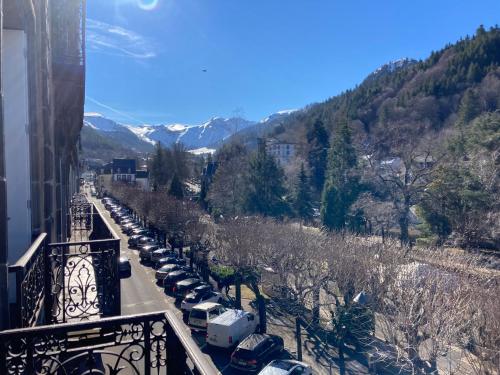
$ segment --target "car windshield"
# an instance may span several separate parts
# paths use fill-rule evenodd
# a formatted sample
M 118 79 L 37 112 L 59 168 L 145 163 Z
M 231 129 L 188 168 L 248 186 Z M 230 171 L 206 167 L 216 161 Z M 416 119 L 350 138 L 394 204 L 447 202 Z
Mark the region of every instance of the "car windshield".
M 250 350 L 239 348 L 237 348 L 234 354 L 235 357 L 242 359 L 246 359 L 246 360 L 255 358 L 255 352 L 254 352 Z
M 218 316 L 222 314 L 222 313 L 226 311 L 226 309 L 222 308 L 218 308 L 220 309 L 215 309 L 210 311 L 209 314 L 208 320 L 209 318 L 209 320 L 213 319 Z
M 205 320 L 206 318 L 206 312 L 201 310 L 193 309 L 190 314 L 190 317 L 196 319 L 201 319 Z
M 168 272 L 172 271 L 175 267 L 175 265 L 168 265 L 161 267 L 159 271 L 164 272 Z

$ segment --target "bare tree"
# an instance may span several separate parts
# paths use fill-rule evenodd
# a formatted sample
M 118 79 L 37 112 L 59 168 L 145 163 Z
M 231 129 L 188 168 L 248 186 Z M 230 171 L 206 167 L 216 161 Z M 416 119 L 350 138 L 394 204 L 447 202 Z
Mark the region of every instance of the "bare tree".
M 438 146 L 430 139 L 413 138 L 408 126 L 399 129 L 400 137 L 396 137 L 396 144 L 392 146 L 391 155 L 384 155 L 380 150 L 367 152 L 369 156 L 367 160 L 373 175 L 372 181 L 378 181 L 378 192 L 389 197 L 397 216 L 396 220 L 400 230 L 400 240 L 403 245 L 409 244 L 410 237 L 409 232 L 411 212 L 411 207 L 419 203 L 432 179 L 432 175 L 442 156 Z M 380 144 L 375 146 L 380 148 Z

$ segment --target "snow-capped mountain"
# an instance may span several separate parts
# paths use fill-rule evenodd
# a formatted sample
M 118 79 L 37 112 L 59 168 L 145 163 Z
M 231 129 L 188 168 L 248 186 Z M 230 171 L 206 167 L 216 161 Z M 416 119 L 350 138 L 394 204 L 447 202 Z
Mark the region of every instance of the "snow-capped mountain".
M 200 125 L 190 125 L 177 123 L 157 125 L 127 125 L 118 123 L 97 113 L 86 113 L 84 119 L 84 126 L 90 127 L 101 135 L 136 151 L 141 152 L 149 152 L 157 141 L 166 146 L 181 142 L 190 150 L 196 150 L 199 154 L 200 150 L 212 150 L 222 145 L 227 139 L 233 135 L 254 127 L 264 128 L 285 118 L 296 110 L 285 110 L 273 114 L 258 122 L 246 120 L 241 118 L 228 118 L 214 117 Z
M 115 143 L 120 145 L 127 149 L 137 152 L 148 152 L 152 150 L 152 144 L 147 142 L 139 137 L 127 127 L 103 116 L 103 115 L 96 113 L 85 113 L 84 120 L 84 125 L 93 129 L 101 136 L 114 142 Z
M 200 125 L 192 125 L 175 123 L 156 125 L 131 125 L 121 124 L 98 113 L 86 113 L 84 119 L 84 126 L 89 127 L 100 136 L 135 152 L 150 152 L 158 141 L 164 146 L 169 146 L 180 142 L 194 154 L 211 153 L 236 134 L 241 134 L 245 137 L 249 136 L 253 139 L 257 134 L 261 134 L 272 127 L 281 123 L 297 110 L 283 110 L 275 113 L 259 121 L 251 121 L 240 118 L 230 118 L 214 117 Z
M 417 63 L 418 61 L 414 59 L 406 58 L 402 58 L 397 60 L 391 61 L 381 66 L 371 73 L 365 80 L 365 82 L 370 81 L 376 78 L 387 75 L 401 69 L 408 67 Z

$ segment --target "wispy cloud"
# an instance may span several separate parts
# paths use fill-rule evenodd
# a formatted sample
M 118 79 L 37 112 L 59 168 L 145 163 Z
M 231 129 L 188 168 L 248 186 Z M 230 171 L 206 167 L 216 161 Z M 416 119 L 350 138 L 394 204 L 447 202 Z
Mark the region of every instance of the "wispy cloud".
M 138 59 L 148 59 L 156 56 L 153 44 L 149 39 L 131 30 L 126 29 L 122 27 L 91 19 L 86 19 L 86 41 L 88 52 L 99 52 L 113 55 Z
M 147 123 L 125 112 L 112 107 L 93 98 L 86 95 L 85 98 L 92 103 L 113 113 L 120 116 L 122 120 L 123 119 L 131 120 L 135 123 L 140 124 L 142 124 Z

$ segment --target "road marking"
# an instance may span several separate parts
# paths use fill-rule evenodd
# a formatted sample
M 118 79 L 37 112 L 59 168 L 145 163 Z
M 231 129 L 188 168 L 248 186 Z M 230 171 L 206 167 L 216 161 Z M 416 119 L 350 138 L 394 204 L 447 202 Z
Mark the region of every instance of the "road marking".
M 151 300 L 149 301 L 136 303 L 123 305 L 125 307 L 132 307 L 140 305 L 144 305 L 153 304 L 157 302 L 156 300 Z

